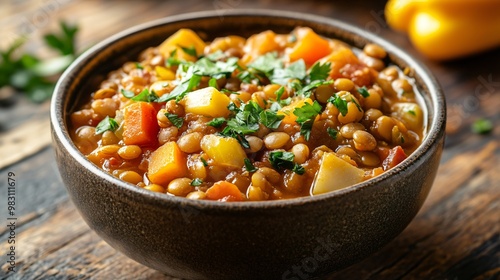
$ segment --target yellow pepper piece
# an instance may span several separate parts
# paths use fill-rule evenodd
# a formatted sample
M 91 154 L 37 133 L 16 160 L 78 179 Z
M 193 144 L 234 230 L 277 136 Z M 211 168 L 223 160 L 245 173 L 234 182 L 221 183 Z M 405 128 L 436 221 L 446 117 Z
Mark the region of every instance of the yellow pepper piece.
M 500 18 L 497 14 L 500 10 L 500 1 L 494 0 L 480 0 L 474 1 L 466 0 L 391 0 L 386 5 L 385 13 L 388 24 L 394 29 L 408 33 L 410 40 L 419 51 L 431 59 L 442 60 L 457 58 L 500 46 Z
M 171 53 L 176 49 L 176 58 L 180 60 L 191 61 L 196 61 L 198 57 L 195 57 L 185 52 L 181 47 L 188 48 L 193 48 L 196 50 L 196 54 L 199 55 L 203 54 L 206 45 L 204 41 L 193 31 L 189 29 L 181 29 L 166 39 L 158 48 L 159 52 L 166 58 L 169 58 Z
M 230 99 L 223 93 L 212 87 L 207 87 L 188 93 L 180 103 L 184 105 L 186 113 L 190 113 L 208 116 L 216 118 L 217 117 L 227 117 L 231 111 L 226 107 L 230 104 Z

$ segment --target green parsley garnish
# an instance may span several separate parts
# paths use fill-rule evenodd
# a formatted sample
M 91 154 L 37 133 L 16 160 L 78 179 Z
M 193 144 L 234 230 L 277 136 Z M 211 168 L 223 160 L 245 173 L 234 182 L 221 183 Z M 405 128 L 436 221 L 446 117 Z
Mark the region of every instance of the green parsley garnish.
M 185 53 L 189 55 L 194 57 L 198 57 L 197 52 L 194 46 L 187 47 L 179 46 Z
M 199 178 L 195 178 L 195 180 L 194 178 L 190 184 L 192 186 L 200 186 L 203 182 L 203 180 Z
M 155 91 L 150 92 L 146 87 L 143 91 L 136 96 L 135 96 L 130 99 L 134 101 L 151 102 L 155 102 L 158 100 L 158 96 L 153 92 Z M 125 94 L 130 95 L 131 90 L 125 93 L 125 90 L 122 90 L 122 94 L 127 97 Z
M 207 167 L 208 166 L 208 162 L 202 157 L 200 157 L 201 162 L 202 162 L 204 167 Z
M 219 118 L 215 118 L 208 122 L 207 121 L 207 125 L 217 128 L 221 127 L 226 121 L 224 117 L 217 117 Z
M 299 95 L 303 95 L 307 97 L 312 93 L 312 90 L 322 85 L 328 85 L 333 84 L 334 81 L 332 80 L 315 80 L 306 86 L 299 89 L 297 93 Z
M 141 63 L 137 62 L 135 62 L 136 69 L 140 69 L 140 70 L 144 69 Z
M 133 91 L 124 89 L 121 89 L 121 92 L 124 97 L 129 98 L 129 99 L 134 97 L 135 95 L 135 93 Z
M 370 95 L 366 87 L 364 86 L 362 87 L 357 89 L 358 93 L 359 93 L 365 98 L 369 97 Z
M 180 64 L 182 62 L 176 58 L 177 56 L 177 49 L 173 49 L 175 50 L 171 51 L 169 57 L 168 56 L 166 63 L 164 64 L 168 67 L 176 66 Z
M 258 170 L 258 168 L 257 168 L 251 163 L 250 159 L 246 158 L 244 160 L 245 167 L 248 172 L 254 172 Z
M 165 113 L 165 115 L 168 119 L 174 126 L 178 128 L 182 127 L 183 123 L 184 123 L 184 119 L 175 114 L 167 113 Z
M 327 102 L 332 103 L 339 111 L 342 115 L 342 116 L 346 116 L 347 112 L 348 112 L 347 101 L 336 95 L 334 95 L 327 100 Z
M 281 123 L 282 119 L 286 116 L 282 115 L 278 115 L 277 113 L 270 110 L 264 110 L 259 114 L 260 122 L 261 123 L 265 126 L 272 129 L 277 129 Z
M 306 140 L 309 140 L 312 127 L 315 117 L 321 112 L 322 108 L 320 104 L 316 100 L 312 105 L 306 102 L 305 105 L 299 108 L 295 108 L 293 113 L 297 118 L 296 122 L 301 125 L 301 135 L 303 135 Z
M 96 134 L 100 134 L 104 132 L 109 130 L 111 131 L 115 131 L 119 126 L 117 122 L 112 118 L 111 118 L 108 116 L 106 116 L 96 127 Z
M 327 132 L 331 138 L 332 137 L 335 141 L 337 138 L 338 132 L 337 130 L 330 127 L 328 127 L 327 130 Z
M 303 80 L 306 76 L 306 66 L 304 60 L 301 59 L 291 64 L 285 68 L 275 68 L 272 74 L 268 76 L 272 83 L 276 84 L 285 85 L 291 80 L 296 80 L 294 79 Z
M 294 163 L 294 155 L 292 152 L 276 151 L 272 151 L 269 155 L 269 160 L 273 167 L 281 170 L 286 169 L 291 170 L 296 173 L 300 175 L 304 174 L 305 170 L 304 168 L 296 163 Z
M 208 83 L 209 86 L 214 88 L 217 89 L 218 89 L 218 87 L 217 80 L 215 78 L 211 78 Z
M 362 109 L 359 103 L 352 97 L 351 96 L 351 101 L 355 104 L 358 110 L 358 111 L 362 112 Z
M 309 75 L 309 80 L 312 81 L 321 80 L 325 80 L 328 78 L 331 68 L 331 63 L 329 62 L 322 64 L 321 64 L 317 61 L 311 68 Z
M 407 112 L 412 115 L 415 116 L 416 116 L 416 112 L 413 110 L 408 110 Z
M 490 133 L 493 129 L 493 124 L 490 120 L 482 118 L 475 120 L 471 127 L 472 131 L 477 134 L 486 134 Z
M 174 90 L 169 94 L 163 95 L 155 101 L 160 102 L 166 102 L 174 99 L 177 101 L 181 100 L 188 92 L 193 90 L 194 88 L 198 86 L 200 82 L 202 77 L 200 75 L 196 75 L 192 72 L 194 71 L 193 67 L 189 67 L 188 71 L 182 79 L 180 84 L 176 86 Z

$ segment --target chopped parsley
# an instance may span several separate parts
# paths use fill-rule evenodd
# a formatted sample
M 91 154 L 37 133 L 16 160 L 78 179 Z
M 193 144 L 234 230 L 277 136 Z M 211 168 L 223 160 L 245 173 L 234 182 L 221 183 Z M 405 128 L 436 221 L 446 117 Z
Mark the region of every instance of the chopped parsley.
M 257 168 L 251 163 L 250 159 L 246 158 L 244 160 L 245 167 L 248 172 L 254 172 L 258 170 L 258 168 Z
M 129 98 L 129 99 L 134 97 L 135 95 L 135 93 L 133 91 L 124 89 L 121 89 L 121 92 L 124 97 Z
M 204 167 L 207 167 L 208 166 L 208 162 L 202 157 L 200 157 L 200 159 Z
M 316 100 L 312 105 L 306 102 L 305 105 L 299 108 L 295 108 L 293 113 L 297 118 L 296 122 L 301 125 L 301 129 L 300 134 L 304 136 L 307 141 L 309 140 L 314 120 L 319 113 L 321 112 L 322 108 L 320 104 Z
M 176 58 L 177 56 L 177 49 L 174 49 L 169 55 L 165 64 L 168 67 L 177 66 L 182 62 Z
M 364 86 L 362 87 L 357 89 L 358 94 L 359 93 L 365 98 L 369 97 L 370 95 L 366 87 Z
M 136 69 L 140 69 L 140 70 L 144 69 L 141 63 L 137 62 L 135 62 Z
M 146 87 L 142 92 L 138 94 L 138 95 L 131 98 L 130 99 L 134 101 L 151 102 L 156 102 L 158 99 L 158 97 L 153 90 L 150 92 Z M 125 94 L 123 90 L 122 89 L 122 93 L 125 97 Z M 128 92 L 127 94 L 129 95 L 130 93 Z
M 179 46 L 185 53 L 189 55 L 194 57 L 198 57 L 197 52 L 194 46 L 187 47 Z
M 407 112 L 412 115 L 415 116 L 416 116 L 416 112 L 413 110 L 408 110 Z
M 307 97 L 311 95 L 312 91 L 313 90 L 322 85 L 328 85 L 333 84 L 334 81 L 332 80 L 316 80 L 314 81 L 313 81 L 304 87 L 302 87 L 298 90 L 297 94 L 299 95 L 303 95 Z
M 301 59 L 291 64 L 285 68 L 275 68 L 272 74 L 268 76 L 272 83 L 276 84 L 285 85 L 291 80 L 297 79 L 298 80 L 303 80 L 306 76 L 306 66 L 304 61 L 305 60 Z
M 335 140 L 337 139 L 338 131 L 336 129 L 329 127 L 327 129 L 327 134 L 328 132 L 329 136 Z
M 215 78 L 211 78 L 208 83 L 209 86 L 214 88 L 217 89 L 218 89 L 218 87 L 217 80 Z
M 217 128 L 221 127 L 226 121 L 224 117 L 217 117 L 219 118 L 215 118 L 208 122 L 207 121 L 207 125 Z
M 351 96 L 351 101 L 355 104 L 358 110 L 358 111 L 362 112 L 362 109 L 359 103 L 352 97 Z
M 321 64 L 317 61 L 311 68 L 309 75 L 309 80 L 312 81 L 321 80 L 325 80 L 328 78 L 331 68 L 331 63 L 329 62 L 322 64 Z
M 108 116 L 106 116 L 96 127 L 96 134 L 100 134 L 105 132 L 106 131 L 110 130 L 111 131 L 115 131 L 119 126 L 117 122 L 112 118 L 111 118 Z
M 304 174 L 305 173 L 305 169 L 301 166 L 298 164 L 294 162 L 294 155 L 292 152 L 276 151 L 272 151 L 269 155 L 269 160 L 273 167 L 277 169 L 282 170 L 286 169 L 291 170 L 296 173 L 300 175 Z
M 203 180 L 199 178 L 195 178 L 195 180 L 194 178 L 190 184 L 192 186 L 200 186 L 203 182 Z
M 174 126 L 178 128 L 182 127 L 183 123 L 184 123 L 184 119 L 183 118 L 178 116 L 179 115 L 169 113 L 165 113 L 165 115 L 168 119 Z
M 194 88 L 198 86 L 200 82 L 202 77 L 193 73 L 194 69 L 193 67 L 189 67 L 188 71 L 182 79 L 180 84 L 176 86 L 172 92 L 168 94 L 163 95 L 157 99 L 157 102 L 166 102 L 172 100 L 180 101 L 188 92 L 193 90 Z
M 336 95 L 330 97 L 327 102 L 332 103 L 339 111 L 342 115 L 342 116 L 346 116 L 347 112 L 348 112 L 347 101 Z
M 260 122 L 261 123 L 265 126 L 271 129 L 277 129 L 281 123 L 281 122 L 285 116 L 283 115 L 278 115 L 277 113 L 270 110 L 264 110 L 259 114 Z

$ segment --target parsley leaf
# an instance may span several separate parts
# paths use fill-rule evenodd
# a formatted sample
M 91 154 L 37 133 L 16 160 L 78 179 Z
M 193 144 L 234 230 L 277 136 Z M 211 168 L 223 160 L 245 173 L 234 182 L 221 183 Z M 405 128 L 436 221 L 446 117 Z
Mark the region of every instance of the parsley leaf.
M 172 92 L 168 94 L 163 95 L 155 101 L 158 102 L 166 102 L 174 99 L 177 101 L 181 100 L 188 92 L 193 90 L 194 88 L 198 86 L 200 82 L 202 77 L 193 73 L 194 69 L 193 67 L 189 67 L 188 71 L 182 79 L 180 84 L 176 86 Z
M 213 88 L 218 89 L 218 87 L 217 80 L 215 78 L 211 78 L 208 83 L 208 85 L 211 87 L 215 87 Z
M 204 167 L 207 167 L 208 166 L 208 162 L 202 157 L 200 157 L 200 159 Z
M 362 87 L 357 89 L 358 93 L 359 93 L 365 98 L 369 97 L 370 95 L 366 87 L 364 86 Z
M 320 104 L 316 101 L 312 104 L 306 103 L 302 107 L 294 109 L 293 113 L 297 118 L 296 122 L 301 125 L 301 135 L 303 135 L 306 140 L 309 140 L 314 120 L 319 113 L 321 112 L 322 108 Z
M 177 56 L 177 48 L 170 52 L 169 58 L 168 56 L 166 63 L 164 64 L 168 67 L 176 66 L 180 64 L 182 62 L 176 58 Z
M 337 130 L 330 127 L 328 127 L 327 130 L 327 132 L 331 138 L 332 137 L 335 141 L 337 138 L 338 132 Z
M 248 158 L 245 158 L 244 161 L 245 167 L 248 172 L 254 172 L 258 170 L 259 169 L 255 167 Z
M 54 77 L 60 74 L 69 66 L 76 56 L 76 35 L 78 31 L 78 27 L 69 25 L 62 21 L 59 26 L 60 32 L 44 35 L 45 46 L 55 50 L 60 54 L 56 57 L 42 60 L 32 54 L 26 53 L 19 53 L 19 49 L 28 41 L 24 37 L 16 40 L 5 50 L 0 50 L 0 88 L 7 86 L 13 87 L 18 93 L 24 93 L 32 101 L 37 103 L 45 101 L 51 96 L 55 86 Z
M 278 56 L 276 52 L 269 52 L 264 55 L 258 57 L 250 64 L 247 66 L 249 67 L 264 73 L 269 74 L 275 69 L 278 69 L 283 68 L 283 64 L 282 60 L 278 58 Z
M 332 80 L 316 80 L 314 81 L 313 81 L 304 87 L 300 88 L 297 92 L 298 95 L 303 95 L 307 97 L 312 93 L 312 90 L 322 85 L 328 85 L 333 84 L 334 81 Z
M 168 119 L 174 126 L 178 128 L 182 127 L 183 123 L 184 123 L 184 119 L 183 118 L 178 116 L 179 115 L 169 113 L 165 113 L 165 115 Z
M 214 62 L 205 57 L 200 59 L 193 64 L 193 74 L 204 76 L 209 76 L 216 79 L 229 78 L 234 71 L 238 68 L 238 58 L 233 57 L 229 58 L 226 62 L 220 61 Z
M 332 96 L 326 101 L 332 103 L 339 111 L 342 115 L 342 116 L 346 116 L 348 109 L 347 105 L 347 101 L 336 95 Z
M 187 54 L 194 57 L 198 57 L 197 52 L 194 46 L 186 47 L 184 47 L 179 45 L 180 48 Z
M 312 81 L 321 80 L 325 80 L 328 78 L 331 68 L 331 63 L 329 62 L 322 64 L 321 64 L 317 61 L 311 68 L 309 75 L 309 80 Z
M 281 123 L 282 119 L 286 116 L 282 115 L 278 115 L 277 113 L 270 110 L 264 110 L 259 114 L 260 122 L 261 123 L 265 126 L 272 129 L 277 129 Z
M 239 108 L 232 103 L 232 108 L 227 107 L 234 112 L 236 112 L 235 117 L 227 121 L 227 125 L 220 134 L 230 137 L 237 139 L 244 148 L 249 148 L 248 142 L 245 138 L 244 135 L 256 132 L 259 128 L 259 114 L 264 110 L 256 103 L 252 101 L 248 103 L 243 105 Z
M 286 169 L 291 170 L 296 173 L 300 175 L 304 174 L 305 170 L 303 167 L 294 162 L 294 155 L 292 152 L 276 151 L 272 151 L 269 155 L 269 160 L 273 167 L 280 170 Z
M 286 68 L 275 68 L 272 75 L 268 76 L 272 83 L 276 84 L 285 85 L 291 80 L 297 79 L 298 80 L 303 80 L 306 76 L 306 66 L 304 61 L 305 60 L 301 59 L 291 64 Z
M 408 113 L 414 116 L 416 116 L 416 112 L 413 110 L 408 110 Z
M 203 180 L 199 178 L 195 178 L 195 180 L 194 178 L 190 184 L 192 186 L 200 186 L 203 182 Z
M 111 118 L 108 116 L 106 116 L 96 127 L 96 134 L 100 134 L 105 132 L 106 131 L 110 130 L 111 131 L 115 131 L 118 127 L 119 126 L 117 122 L 112 118 Z
M 359 103 L 352 97 L 351 96 L 351 101 L 355 104 L 358 110 L 358 111 L 362 112 L 362 109 Z
M 141 63 L 137 62 L 135 62 L 136 69 L 144 70 L 142 69 L 144 69 Z
M 129 98 L 129 99 L 134 97 L 135 95 L 135 93 L 133 91 L 124 89 L 121 89 L 121 92 L 124 97 Z
M 155 91 L 150 92 L 146 87 L 143 91 L 136 96 L 135 96 L 130 99 L 134 101 L 151 102 L 155 102 L 158 100 L 158 96 L 153 92 Z M 122 90 L 122 94 L 124 94 Z M 128 92 L 127 94 L 129 94 Z
M 214 118 L 214 119 L 208 122 L 207 121 L 207 125 L 217 128 L 222 126 L 226 121 L 224 117 L 217 117 L 219 118 Z

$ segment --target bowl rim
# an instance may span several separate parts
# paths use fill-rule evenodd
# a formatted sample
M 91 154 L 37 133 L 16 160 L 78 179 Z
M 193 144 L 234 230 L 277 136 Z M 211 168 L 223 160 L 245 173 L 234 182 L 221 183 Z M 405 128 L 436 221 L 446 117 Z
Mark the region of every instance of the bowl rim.
M 433 145 L 439 145 L 440 140 L 443 136 L 446 119 L 446 104 L 444 94 L 437 80 L 427 67 L 423 65 L 400 48 L 389 41 L 370 32 L 348 23 L 314 14 L 307 14 L 289 11 L 254 9 L 230 9 L 226 10 L 202 11 L 169 16 L 144 23 L 127 29 L 109 37 L 90 48 L 78 57 L 66 70 L 59 79 L 56 85 L 50 106 L 50 119 L 53 132 L 53 143 L 57 139 L 72 158 L 79 164 L 103 180 L 108 181 L 128 195 L 141 196 L 136 199 L 153 205 L 164 206 L 171 204 L 199 209 L 227 211 L 227 210 L 238 211 L 277 208 L 287 208 L 300 205 L 313 204 L 341 197 L 367 188 L 374 187 L 409 168 L 413 164 L 430 151 Z M 247 201 L 240 203 L 233 203 L 203 200 L 194 200 L 148 191 L 121 180 L 115 177 L 96 166 L 81 153 L 73 143 L 69 134 L 64 117 L 65 101 L 62 97 L 66 95 L 66 86 L 71 84 L 76 70 L 80 69 L 89 58 L 126 37 L 157 27 L 189 20 L 197 20 L 220 17 L 278 17 L 282 19 L 298 20 L 316 24 L 329 26 L 359 37 L 382 46 L 388 54 L 408 64 L 416 75 L 420 77 L 427 89 L 431 104 L 426 106 L 428 113 L 434 116 L 428 126 L 427 133 L 419 147 L 407 158 L 395 167 L 372 179 L 338 190 L 315 196 L 310 196 L 279 200 L 265 201 Z M 431 105 L 432 112 L 428 110 Z

